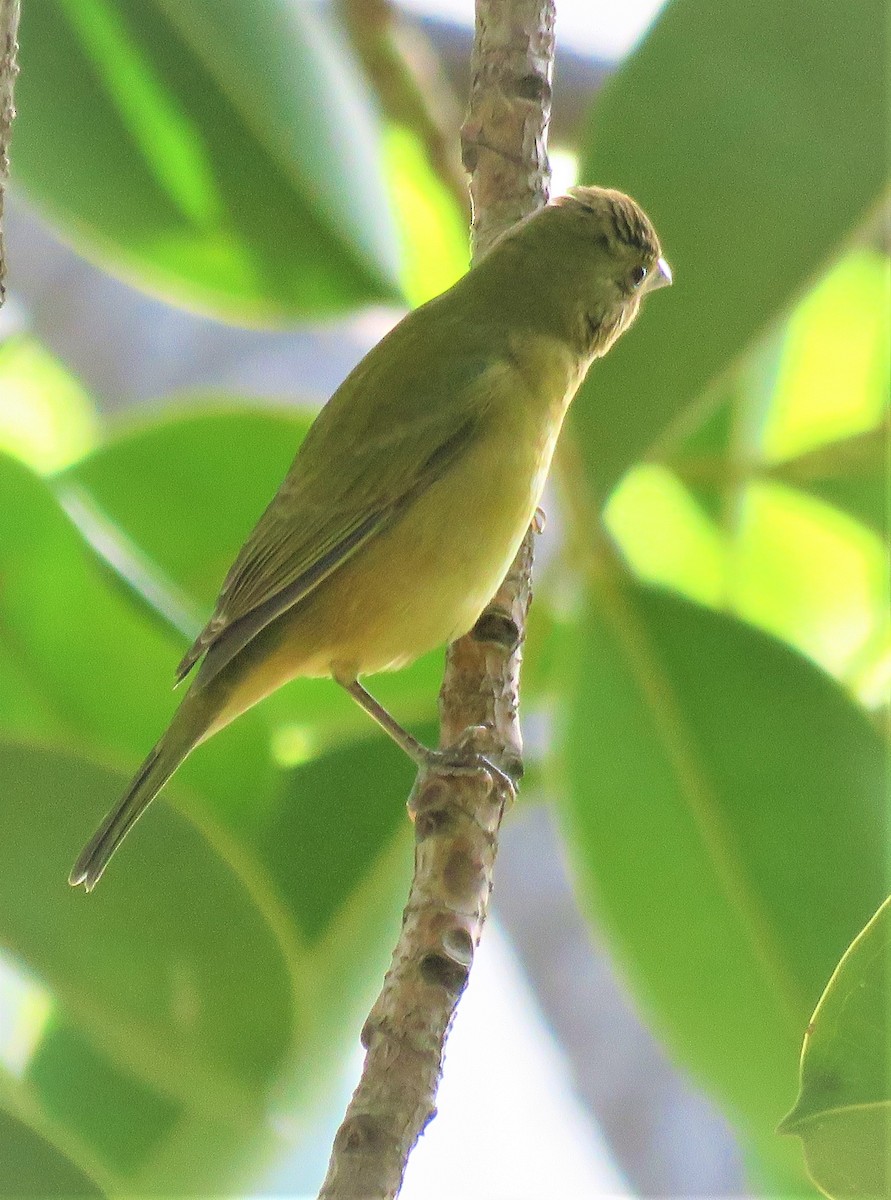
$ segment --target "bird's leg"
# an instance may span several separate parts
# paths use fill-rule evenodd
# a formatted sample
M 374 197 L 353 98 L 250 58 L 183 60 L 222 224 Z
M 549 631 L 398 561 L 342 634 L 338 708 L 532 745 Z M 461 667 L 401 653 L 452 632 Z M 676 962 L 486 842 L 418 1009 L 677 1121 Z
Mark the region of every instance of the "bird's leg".
M 400 725 L 390 713 L 356 679 L 349 681 L 337 678 L 337 681 L 419 767 L 427 766 L 431 751 Z
M 508 799 L 513 800 L 515 793 L 515 783 L 507 773 L 478 751 L 459 745 L 442 750 L 428 748 L 401 726 L 389 712 L 371 695 L 357 679 L 345 679 L 334 676 L 336 680 L 417 765 L 422 773 L 438 768 L 443 768 L 454 773 L 473 773 L 482 769 L 488 772 L 496 785 L 504 789 Z M 476 731 L 470 730 L 471 739 Z

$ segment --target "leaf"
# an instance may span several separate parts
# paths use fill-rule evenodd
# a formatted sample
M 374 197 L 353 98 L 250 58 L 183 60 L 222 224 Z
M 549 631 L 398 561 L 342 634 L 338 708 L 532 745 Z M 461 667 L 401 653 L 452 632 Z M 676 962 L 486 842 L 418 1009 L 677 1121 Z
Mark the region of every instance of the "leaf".
M 369 865 L 384 854 L 400 832 L 409 833 L 404 805 L 414 781 L 416 767 L 388 738 L 374 736 L 331 751 L 286 773 L 280 805 L 262 834 L 262 859 L 288 899 L 288 908 L 300 918 L 302 935 L 312 943 L 330 931 L 338 913 L 367 876 Z M 411 879 L 404 877 L 406 890 Z M 349 838 L 342 835 L 349 828 Z
M 133 770 L 163 729 L 176 702 L 170 684 L 177 651 L 171 652 L 170 639 L 144 620 L 127 595 L 115 594 L 100 563 L 84 546 L 43 483 L 17 463 L 0 461 L 0 506 L 21 516 L 14 532 L 0 544 L 0 570 L 5 583 L 0 595 L 0 629 L 9 648 L 10 689 L 23 677 L 35 691 L 34 711 L 23 712 L 15 728 L 36 737 L 64 737 L 84 748 L 113 752 Z M 186 783 L 192 812 L 199 806 L 227 830 L 265 878 L 284 844 L 291 856 L 304 841 L 299 810 L 289 816 L 294 773 L 281 773 L 272 759 L 267 724 L 260 708 L 245 715 L 192 754 L 177 777 Z M 273 724 L 325 724 L 333 716 L 354 731 L 356 721 L 367 736 L 375 727 L 333 683 L 303 680 L 302 705 L 290 710 L 282 699 Z M 122 467 L 133 469 L 131 494 L 140 494 L 139 455 L 145 448 L 138 439 L 123 446 Z M 341 779 L 340 772 L 322 759 L 318 768 L 311 767 L 310 793 Z M 400 782 L 394 789 L 396 813 L 408 792 L 402 758 L 396 749 L 385 743 Z M 115 459 L 94 462 L 96 479 L 120 483 L 129 478 L 110 471 Z M 174 530 L 175 510 L 155 512 L 160 530 Z M 284 863 L 278 882 L 287 898 L 294 884 L 288 877 L 294 862 Z M 363 768 L 379 789 L 387 776 L 383 764 Z M 148 439 L 150 445 L 174 449 L 162 426 Z M 345 885 L 336 869 L 331 880 L 343 898 L 355 881 L 354 870 Z M 181 504 L 190 492 L 186 483 L 168 493 Z M 73 855 L 90 830 L 87 822 L 68 851 Z M 415 678 L 423 680 L 437 668 L 429 658 Z M 361 765 L 366 741 L 348 751 Z M 0 713 L 5 701 L 15 713 L 17 697 L 0 695 Z M 167 461 L 173 471 L 186 460 L 171 453 Z M 304 923 L 299 908 L 289 907 L 297 928 Z M 336 838 L 328 856 L 335 864 L 340 857 Z M 428 689 L 428 708 L 435 706 L 436 684 Z M 384 823 L 383 843 L 392 837 L 394 825 Z M 254 446 L 259 454 L 264 442 L 261 424 Z M 238 431 L 228 419 L 220 423 L 231 435 Z M 349 708 L 349 723 L 339 715 L 341 703 Z M 299 822 L 286 839 L 283 825 Z M 249 469 L 256 463 L 246 451 L 243 462 Z M 306 865 L 311 877 L 315 859 Z M 307 757 L 321 748 L 313 744 Z
M 120 791 L 126 779 L 77 755 L 0 741 L 0 788 L 4 797 L 4 838 L 0 868 L 0 940 L 48 992 L 51 1012 L 12 1097 L 29 1103 L 61 1141 L 129 1191 L 210 1192 L 246 1177 L 247 1168 L 281 1151 L 276 1129 L 305 1125 L 325 1098 L 382 975 L 396 935 L 412 862 L 404 807 L 414 768 L 381 736 L 292 773 L 275 812 L 261 810 L 239 838 L 223 827 L 175 781 L 131 836 L 128 850 L 89 898 L 69 891 L 65 879 L 73 847 Z M 167 800 L 193 815 L 184 819 Z
M 443 183 L 431 170 L 424 150 L 415 134 L 405 127 L 391 124 L 386 130 L 383 144 L 387 176 L 394 208 L 399 217 L 398 227 L 402 246 L 404 292 L 412 305 L 420 305 L 453 285 L 469 268 L 470 251 L 467 221 Z
M 887 421 L 891 370 L 888 348 L 891 332 L 891 296 L 888 255 L 864 245 L 850 250 L 807 294 L 787 322 L 772 405 L 760 433 L 764 456 L 778 466 L 809 455 L 872 430 Z
M 839 1200 L 868 1200 L 887 1196 L 891 1187 L 891 1053 L 889 1017 L 891 998 L 891 898 L 885 902 L 845 952 L 822 995 L 805 1034 L 801 1060 L 801 1088 L 795 1106 L 782 1122 L 780 1132 L 797 1134 L 802 1140 L 809 1172 L 822 1191 Z
M 29 336 L 13 336 L 0 343 L 0 450 L 17 456 L 37 469 L 46 471 L 59 469 L 86 452 L 96 442 L 98 421 L 93 405 L 78 383 L 45 348 L 38 340 Z
M 874 149 L 884 138 L 883 72 L 864 65 L 863 47 L 880 42 L 886 16 L 882 0 L 826 0 L 816 21 L 810 0 L 717 5 L 708 0 L 675 0 L 601 94 L 592 113 L 581 179 L 624 188 L 640 201 L 653 219 L 676 277 L 673 289 L 649 300 L 637 326 L 594 370 L 573 407 L 573 418 L 597 493 L 604 499 L 618 480 L 789 306 L 885 194 L 888 164 Z
M 80 748 L 114 755 L 135 768 L 167 724 L 177 701 L 172 689 L 172 672 L 185 644 L 147 622 L 128 596 L 109 586 L 108 572 L 86 546 L 57 503 L 47 485 L 14 460 L 0 458 L 0 510 L 17 514 L 0 541 L 0 656 L 0 682 L 24 678 L 34 699 L 25 714 L 15 694 L 0 695 L 0 707 L 17 713 L 15 728 L 37 737 L 62 735 Z M 252 805 L 261 807 L 272 794 L 275 780 L 263 721 L 249 713 L 190 758 L 182 774 L 199 795 L 212 794 L 219 812 L 243 808 L 249 795 Z
M 617 580 L 605 585 L 579 626 L 563 699 L 561 745 L 567 785 L 563 808 L 568 843 L 582 893 L 596 909 L 636 992 L 675 1056 L 722 1101 L 763 1157 L 787 1181 L 799 1175 L 798 1162 L 773 1134 L 795 1076 L 799 1035 L 833 963 L 882 895 L 884 868 L 880 834 L 885 756 L 881 740 L 866 718 L 833 681 L 788 648 L 736 620 L 664 593 Z M 845 879 L 845 888 L 826 888 L 823 881 Z
M 71 492 L 141 554 L 163 588 L 165 583 L 184 594 L 201 622 L 209 616 L 223 580 L 235 556 L 282 481 L 311 422 L 311 415 L 301 409 L 253 405 L 233 399 L 205 404 L 169 404 L 112 434 L 110 439 L 57 478 L 57 492 L 64 500 Z
M 3 864 L 0 873 L 0 942 L 50 991 L 52 1012 L 22 1071 L 18 1088 L 46 1121 L 127 1191 L 159 1189 L 181 1193 L 199 1184 L 204 1192 L 229 1184 L 235 1167 L 268 1139 L 268 1092 L 289 1059 L 296 1021 L 289 966 L 262 897 L 241 878 L 227 845 L 206 823 L 199 830 L 162 801 L 135 834 L 140 850 L 91 897 L 72 893 L 65 881 L 72 848 L 121 791 L 126 779 L 78 755 L 0 741 L 0 789 L 4 798 Z M 183 1163 L 165 1180 L 165 1161 L 180 1139 L 192 1142 L 192 1175 Z
M 378 158 L 378 136 L 359 77 L 322 16 L 309 6 L 278 0 L 189 0 L 29 0 L 21 24 L 21 76 L 17 84 L 16 173 L 36 201 L 81 249 L 127 280 L 162 297 L 232 321 L 274 324 L 400 297 L 398 254 Z
M 134 864 L 145 862 L 145 838 L 162 823 L 167 802 L 183 806 L 202 829 L 209 828 L 225 856 L 267 908 L 268 918 L 293 977 L 307 1032 L 288 1061 L 287 1093 L 302 1112 L 329 1083 L 331 1069 L 340 1065 L 347 1032 L 358 1026 L 371 981 L 381 975 L 397 925 L 410 855 L 404 841 L 408 826 L 402 808 L 413 772 L 396 748 L 378 736 L 284 773 L 273 760 L 261 712 L 247 714 L 196 751 L 132 835 L 102 882 L 102 893 L 114 877 L 129 880 Z M 0 544 L 0 646 L 11 649 L 12 688 L 24 677 L 47 708 L 21 714 L 17 730 L 113 755 L 133 770 L 165 723 L 168 702 L 166 640 L 124 596 L 108 586 L 107 571 L 82 543 L 44 484 L 18 462 L 0 462 L 0 504 L 17 514 L 16 526 Z M 103 811 L 123 789 L 127 776 L 119 775 L 110 786 L 90 787 L 91 808 L 73 816 L 64 862 L 55 866 L 62 895 L 70 862 Z M 41 766 L 42 749 L 35 747 L 32 774 L 48 786 L 42 805 L 52 810 L 57 792 L 69 787 Z M 326 709 L 308 683 L 306 719 L 310 725 Z M 151 877 L 143 875 L 144 905 L 154 906 Z M 48 929 L 43 936 L 49 950 L 68 937 Z M 177 1144 L 189 1153 L 193 1135 L 184 1132 Z M 93 990 L 101 993 L 111 983 L 96 977 Z M 345 825 L 351 832 L 347 854 L 341 848 Z M 168 834 L 180 870 L 189 877 Z M 258 996 L 268 983 L 256 976 Z M 0 690 L 0 702 L 17 701 Z M 72 933 L 71 953 L 80 944 Z
M 769 472 L 772 477 L 807 491 L 826 503 L 842 510 L 880 535 L 885 535 L 888 527 L 887 470 L 890 429 L 886 424 L 875 429 L 826 445 L 775 465 Z
M 0 1162 L 0 1186 L 4 1195 L 22 1200 L 28 1197 L 38 1200 L 44 1200 L 48 1197 L 76 1196 L 80 1200 L 105 1195 L 92 1180 L 63 1154 L 39 1134 L 9 1114 L 0 1111 L 0 1144 L 3 1148 L 2 1162 Z

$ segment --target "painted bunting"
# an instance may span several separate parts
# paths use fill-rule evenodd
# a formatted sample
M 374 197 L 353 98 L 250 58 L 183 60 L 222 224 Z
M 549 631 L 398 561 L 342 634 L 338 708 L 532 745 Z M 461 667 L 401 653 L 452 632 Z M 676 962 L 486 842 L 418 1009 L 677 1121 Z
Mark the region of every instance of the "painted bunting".
M 653 226 L 634 200 L 616 191 L 580 186 L 513 227 L 448 291 L 406 316 L 354 369 L 312 424 L 285 479 L 237 557 L 222 587 L 215 611 L 179 666 L 179 681 L 201 663 L 171 723 L 73 867 L 68 881 L 92 889 L 123 837 L 191 750 L 279 686 L 297 676 L 333 676 L 421 766 L 438 755 L 417 742 L 364 690 L 359 677 L 401 667 L 427 651 L 469 631 L 503 580 L 537 508 L 566 410 L 593 360 L 604 355 L 636 317 L 643 295 L 672 281 Z

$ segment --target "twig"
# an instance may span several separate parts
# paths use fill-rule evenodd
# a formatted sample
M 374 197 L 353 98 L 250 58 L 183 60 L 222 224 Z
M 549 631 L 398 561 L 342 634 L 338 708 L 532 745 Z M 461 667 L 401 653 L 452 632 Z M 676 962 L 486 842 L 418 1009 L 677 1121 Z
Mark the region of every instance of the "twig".
M 14 100 L 14 83 L 18 72 L 17 57 L 18 45 L 17 38 L 20 9 L 19 0 L 0 0 L 0 306 L 5 301 L 6 259 L 3 235 L 3 204 L 5 188 L 9 175 L 9 145 L 12 123 L 15 115 Z
M 431 168 L 456 201 L 461 211 L 470 216 L 468 188 L 455 135 L 460 114 L 452 99 L 451 89 L 432 52 L 417 35 L 412 36 L 391 0 L 338 0 L 338 10 L 385 114 L 393 121 L 413 131 L 424 148 Z
M 361 1079 L 335 1139 L 329 1169 L 318 1200 L 393 1200 L 400 1188 L 410 1152 L 433 1115 L 445 1041 L 470 970 L 486 916 L 500 824 L 508 797 L 486 771 L 464 773 L 441 770 L 424 776 L 408 801 L 415 817 L 415 872 L 400 937 L 382 989 L 361 1034 L 367 1052 Z M 470 105 L 462 133 L 464 163 L 472 175 L 474 258 L 482 254 L 505 229 L 546 202 L 549 178 L 546 148 L 554 48 L 554 0 L 478 0 Z M 440 703 L 442 745 L 466 749 L 468 765 L 480 751 L 515 780 L 522 774 L 522 745 L 518 720 L 520 655 L 530 601 L 534 529 L 530 529 L 505 581 L 471 633 L 449 647 Z

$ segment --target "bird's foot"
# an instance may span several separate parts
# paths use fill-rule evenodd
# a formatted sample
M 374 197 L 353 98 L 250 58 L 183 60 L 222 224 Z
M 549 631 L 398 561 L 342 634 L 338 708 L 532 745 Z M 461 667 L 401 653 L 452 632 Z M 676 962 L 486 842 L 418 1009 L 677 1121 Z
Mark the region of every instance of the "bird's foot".
M 423 752 L 418 761 L 419 774 L 408 802 L 409 813 L 414 818 L 422 808 L 428 807 L 429 801 L 422 799 L 429 777 L 436 774 L 450 776 L 487 776 L 492 792 L 497 794 L 499 808 L 503 809 L 516 799 L 516 785 L 523 771 L 518 759 L 512 772 L 497 765 L 477 747 L 491 739 L 491 732 L 485 725 L 470 728 L 456 745 L 442 749 L 423 748 Z

